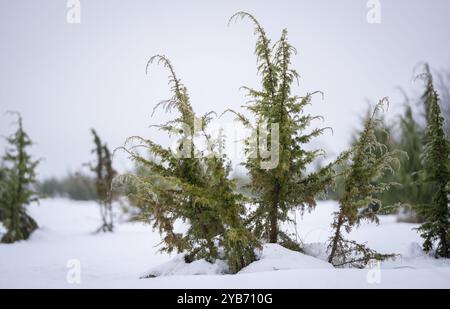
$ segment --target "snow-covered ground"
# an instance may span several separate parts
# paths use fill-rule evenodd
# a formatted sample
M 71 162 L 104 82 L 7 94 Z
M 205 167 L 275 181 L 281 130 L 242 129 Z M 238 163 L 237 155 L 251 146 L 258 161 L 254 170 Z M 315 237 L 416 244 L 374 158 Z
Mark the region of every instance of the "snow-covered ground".
M 331 214 L 337 207 L 336 202 L 319 202 L 316 210 L 301 217 L 297 216 L 298 236 L 306 246 L 307 252 L 318 258 L 285 249 L 277 245 L 265 245 L 260 260 L 248 266 L 235 275 L 217 275 L 224 266 L 220 264 L 211 265 L 202 261 L 187 266 L 178 256 L 158 253 L 161 237 L 147 224 L 121 222 L 117 226 L 114 234 L 92 234 L 100 224 L 97 205 L 92 202 L 76 202 L 63 199 L 48 199 L 28 208 L 41 227 L 28 240 L 13 244 L 0 244 L 0 288 L 450 288 L 450 260 L 437 260 L 423 254 L 420 248 L 421 239 L 413 229 L 416 225 L 396 222 L 395 216 L 382 216 L 380 225 L 364 224 L 350 235 L 357 241 L 367 241 L 369 246 L 381 252 L 402 254 L 397 260 L 367 269 L 335 269 L 323 260 L 324 242 L 328 239 L 330 232 Z M 163 272 L 165 276 L 146 279 L 138 279 L 152 269 Z M 80 278 L 79 284 L 75 278 Z

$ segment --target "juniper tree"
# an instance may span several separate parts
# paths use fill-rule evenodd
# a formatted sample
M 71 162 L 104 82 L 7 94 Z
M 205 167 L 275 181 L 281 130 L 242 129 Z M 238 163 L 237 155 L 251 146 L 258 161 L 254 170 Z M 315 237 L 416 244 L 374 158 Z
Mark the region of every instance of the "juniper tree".
M 154 110 L 161 106 L 167 111 L 176 110 L 179 116 L 165 124 L 159 125 L 159 129 L 178 139 L 176 149 L 165 148 L 148 139 L 137 136 L 130 137 L 121 149 L 125 150 L 136 163 L 145 168 L 146 172 L 139 175 L 130 173 L 117 178 L 116 184 L 131 183 L 132 187 L 130 196 L 138 207 L 142 210 L 139 219 L 153 224 L 163 236 L 163 251 L 185 253 L 185 261 L 189 262 L 203 258 L 212 263 L 219 257 L 227 260 L 230 272 L 234 273 L 256 259 L 255 250 L 259 247 L 259 243 L 245 227 L 242 218 L 245 213 L 244 200 L 242 195 L 235 193 L 235 184 L 229 177 L 229 165 L 226 157 L 221 150 L 221 142 L 212 138 L 205 130 L 212 117 L 212 113 L 208 113 L 200 117 L 196 116 L 191 105 L 187 89 L 176 76 L 173 66 L 165 56 L 157 55 L 150 59 L 149 63 L 157 62 L 169 70 L 169 82 L 173 96 L 168 100 L 160 102 Z M 194 138 L 200 134 L 204 136 L 212 152 L 208 156 L 202 151 Z M 174 225 L 178 219 L 187 223 L 189 227 L 185 233 L 176 232 Z M 152 156 L 151 161 L 140 154 L 135 148 L 144 147 Z
M 311 139 L 322 134 L 325 128 L 308 131 L 311 122 L 318 118 L 305 113 L 304 107 L 310 103 L 314 93 L 309 93 L 303 97 L 291 94 L 292 84 L 299 79 L 299 75 L 291 66 L 291 56 L 296 53 L 296 49 L 288 43 L 288 34 L 286 29 L 282 30 L 281 38 L 273 45 L 260 24 L 251 14 L 244 12 L 238 12 L 231 17 L 229 21 L 247 18 L 251 20 L 255 27 L 256 42 L 255 53 L 258 65 L 257 70 L 261 78 L 261 90 L 245 87 L 251 100 L 244 106 L 254 117 L 256 125 L 252 127 L 250 121 L 244 115 L 235 112 L 240 120 L 248 127 L 256 130 L 256 144 L 253 137 L 245 140 L 245 151 L 247 158 L 244 164 L 248 171 L 251 179 L 249 186 L 254 197 L 252 202 L 258 206 L 251 216 L 254 234 L 271 243 L 279 243 L 291 247 L 298 247 L 288 234 L 280 229 L 280 223 L 290 221 L 289 212 L 299 207 L 303 209 L 307 208 L 312 209 L 315 205 L 315 197 L 318 193 L 323 192 L 328 182 L 324 181 L 324 177 L 329 180 L 330 167 L 310 176 L 305 176 L 305 168 L 320 154 L 320 150 L 308 150 L 304 147 Z M 261 153 L 261 144 L 265 144 L 266 138 L 262 138 L 261 129 L 269 131 L 267 135 L 267 140 L 272 140 L 271 124 L 278 124 L 278 140 L 274 139 L 268 150 L 278 150 L 277 163 L 275 167 L 263 167 L 264 159 Z
M 112 194 L 111 185 L 116 173 L 112 166 L 112 161 L 111 154 L 106 144 L 103 144 L 100 138 L 94 129 L 90 129 L 94 139 L 95 148 L 91 151 L 96 154 L 96 161 L 94 166 L 91 166 L 91 170 L 95 173 L 96 177 L 95 181 L 96 189 L 96 195 L 100 210 L 102 220 L 102 224 L 96 232 L 113 232 L 114 225 L 112 203 Z
M 378 141 L 386 146 L 388 151 L 392 151 L 395 149 L 402 151 L 405 155 L 399 157 L 400 162 L 400 166 L 397 172 L 385 174 L 378 180 L 382 182 L 391 182 L 401 184 L 393 186 L 388 190 L 379 195 L 379 199 L 386 205 L 398 203 L 402 204 L 402 211 L 409 213 L 408 221 L 412 220 L 417 221 L 421 219 L 412 211 L 414 207 L 428 200 L 432 193 L 429 186 L 423 182 L 423 173 L 421 173 L 423 166 L 420 157 L 423 147 L 423 142 L 424 130 L 415 119 L 412 109 L 408 102 L 405 102 L 403 114 L 398 116 L 396 125 L 389 124 L 382 118 L 376 124 L 374 128 L 375 135 Z M 331 197 L 337 200 L 342 193 L 344 184 L 343 181 L 340 177 L 337 181 L 336 192 L 331 192 Z M 397 210 L 393 207 L 388 209 L 383 209 L 381 213 L 391 213 Z M 358 142 L 358 133 L 353 137 L 352 146 Z M 363 119 L 364 124 L 371 115 L 370 109 L 367 114 Z M 378 152 L 377 156 L 383 155 Z M 398 134 L 391 134 L 396 131 Z
M 354 267 L 363 268 L 371 259 L 382 260 L 395 256 L 391 254 L 380 254 L 364 245 L 345 238 L 343 233 L 348 233 L 356 226 L 365 220 L 378 223 L 377 213 L 382 207 L 382 203 L 378 196 L 390 188 L 391 184 L 378 182 L 380 178 L 388 172 L 393 172 L 394 165 L 398 164 L 398 151 L 389 151 L 386 146 L 377 140 L 376 131 L 377 120 L 376 115 L 387 101 L 386 97 L 377 104 L 371 116 L 366 122 L 357 142 L 350 151 L 351 155 L 342 175 L 344 182 L 344 191 L 339 199 L 339 211 L 335 212 L 332 225 L 333 234 L 329 241 L 328 250 L 329 254 L 328 261 L 336 267 Z
M 397 129 L 392 123 L 388 123 L 384 115 L 380 115 L 373 125 L 373 130 L 376 140 L 385 147 L 374 150 L 375 157 L 378 158 L 383 156 L 384 152 L 391 152 L 399 147 L 397 140 L 393 138 L 393 132 Z M 399 201 L 398 192 L 402 187 L 400 185 L 396 185 L 378 195 L 379 198 L 384 205 L 389 205 L 394 204 Z M 384 173 L 378 180 L 378 182 L 387 183 L 401 183 L 398 179 L 399 171 L 396 173 Z M 372 108 L 370 106 L 367 110 L 366 114 L 362 119 L 362 125 L 363 127 L 372 116 L 373 112 Z M 357 130 L 353 137 L 352 146 L 354 146 L 359 142 L 360 134 Z M 383 209 L 383 213 L 396 211 L 396 209 Z M 409 160 L 406 156 L 398 159 L 404 159 Z
M 425 181 L 431 185 L 434 193 L 430 202 L 419 205 L 418 210 L 425 220 L 419 229 L 424 240 L 423 249 L 428 252 L 433 249 L 434 243 L 437 242 L 436 252 L 436 256 L 446 257 L 450 257 L 450 215 L 448 194 L 449 194 L 450 175 L 449 162 L 450 149 L 449 142 L 444 133 L 444 122 L 439 105 L 439 96 L 433 85 L 432 77 L 427 67 L 427 71 L 425 74 L 427 83 L 425 93 L 423 97 L 427 112 L 427 125 L 425 137 L 425 146 L 423 150 L 422 157 L 425 174 Z
M 38 200 L 38 196 L 34 191 L 32 187 L 35 183 L 35 170 L 39 160 L 33 161 L 27 149 L 33 144 L 30 138 L 23 128 L 22 119 L 20 113 L 15 113 L 18 119 L 17 124 L 18 127 L 15 133 L 6 138 L 8 144 L 5 155 L 3 156 L 4 166 L 1 173 L 3 179 L 0 190 L 1 192 L 0 207 L 2 215 L 2 221 L 7 231 L 0 240 L 4 243 L 10 243 L 21 240 L 27 239 L 38 226 L 34 219 L 29 216 L 26 211 L 26 206 L 33 202 Z

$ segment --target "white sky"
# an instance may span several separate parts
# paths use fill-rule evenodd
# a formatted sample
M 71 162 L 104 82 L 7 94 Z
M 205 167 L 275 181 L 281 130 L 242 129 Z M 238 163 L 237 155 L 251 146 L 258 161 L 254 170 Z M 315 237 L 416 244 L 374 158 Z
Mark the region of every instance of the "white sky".
M 401 86 L 411 93 L 420 91 L 420 84 L 413 82 L 413 69 L 419 62 L 426 61 L 435 69 L 450 68 L 450 0 L 381 0 L 381 24 L 369 24 L 366 20 L 366 0 L 321 1 L 145 1 L 81 0 L 81 24 L 66 23 L 66 0 L 0 1 L 0 134 L 5 135 L 12 131 L 10 116 L 2 115 L 8 110 L 18 110 L 23 114 L 25 128 L 37 143 L 31 151 L 37 157 L 46 158 L 39 168 L 40 177 L 61 176 L 90 160 L 92 144 L 89 129 L 94 126 L 111 148 L 119 147 L 128 135 L 142 135 L 167 145 L 164 136 L 147 125 L 162 123 L 170 117 L 161 111 L 151 118 L 152 109 L 158 101 L 168 98 L 167 71 L 152 65 L 149 77 L 145 75 L 145 65 L 150 56 L 162 52 L 172 60 L 178 75 L 189 90 L 194 108 L 200 114 L 210 110 L 222 111 L 227 108 L 239 109 L 246 99 L 239 87 L 243 85 L 258 87 L 254 46 L 253 27 L 248 20 L 227 26 L 228 18 L 237 11 L 244 10 L 255 15 L 273 41 L 277 40 L 283 28 L 288 28 L 290 41 L 300 52 L 293 60 L 293 65 L 301 75 L 300 86 L 293 91 L 299 94 L 319 90 L 325 92 L 325 100 L 316 97 L 309 111 L 326 117 L 322 125 L 334 127 L 334 135 L 327 134 L 317 140 L 316 144 L 325 147 L 332 156 L 349 145 L 352 129 L 359 126 L 359 118 L 367 108 L 367 99 L 375 101 L 384 96 L 391 97 L 390 117 L 395 116 L 401 109 L 401 97 L 395 87 Z M 127 166 L 125 158 L 118 156 L 115 164 L 122 169 Z M 0 150 L 5 147 L 2 140 Z

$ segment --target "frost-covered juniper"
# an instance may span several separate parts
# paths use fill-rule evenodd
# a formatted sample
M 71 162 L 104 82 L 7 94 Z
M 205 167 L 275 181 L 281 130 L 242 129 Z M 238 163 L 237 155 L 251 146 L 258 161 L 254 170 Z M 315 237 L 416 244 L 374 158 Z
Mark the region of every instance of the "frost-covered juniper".
M 8 144 L 6 152 L 3 158 L 3 165 L 0 172 L 0 215 L 3 223 L 7 231 L 1 238 L 1 242 L 6 243 L 10 243 L 21 240 L 27 239 L 38 226 L 34 219 L 29 216 L 26 211 L 26 206 L 31 203 L 38 200 L 37 194 L 33 191 L 32 187 L 35 183 L 35 170 L 40 160 L 33 161 L 28 151 L 27 148 L 33 144 L 27 133 L 23 130 L 22 119 L 20 113 L 14 112 L 18 119 L 16 132 L 6 139 Z
M 111 186 L 113 178 L 117 175 L 116 171 L 112 168 L 112 159 L 110 151 L 106 144 L 103 144 L 95 129 L 90 129 L 94 139 L 95 148 L 91 151 L 96 154 L 96 161 L 94 165 L 90 165 L 91 170 L 95 173 L 96 177 L 95 181 L 97 201 L 100 207 L 100 211 L 102 220 L 102 225 L 98 228 L 97 232 L 112 232 L 114 228 L 113 212 L 112 207 L 112 190 Z
M 252 126 L 250 120 L 240 113 L 232 111 L 245 126 L 256 131 L 256 144 L 251 137 L 245 141 L 246 162 L 244 164 L 249 172 L 251 180 L 249 187 L 253 196 L 253 202 L 257 207 L 250 217 L 253 231 L 258 238 L 271 243 L 279 243 L 292 249 L 299 248 L 298 244 L 286 233 L 280 227 L 280 223 L 290 221 L 289 212 L 297 208 L 308 209 L 315 207 L 315 198 L 319 193 L 323 192 L 332 179 L 331 170 L 331 165 L 314 174 L 306 175 L 305 170 L 308 164 L 312 163 L 321 151 L 317 150 L 308 150 L 304 147 L 311 139 L 320 135 L 326 128 L 308 130 L 312 121 L 319 118 L 305 113 L 304 107 L 310 103 L 315 92 L 302 97 L 291 94 L 291 88 L 293 83 L 298 80 L 299 75 L 291 66 L 291 56 L 296 53 L 296 49 L 288 43 L 286 28 L 282 31 L 281 38 L 273 45 L 261 25 L 251 14 L 244 12 L 239 12 L 231 16 L 230 20 L 249 18 L 255 26 L 256 44 L 255 53 L 258 65 L 257 69 L 261 79 L 261 90 L 245 87 L 251 100 L 244 107 L 249 110 L 256 121 L 256 125 Z M 268 136 L 266 140 L 271 140 L 270 124 L 278 124 L 279 139 L 268 148 L 278 147 L 279 153 L 277 165 L 273 168 L 266 168 L 262 165 L 263 159 L 260 152 L 261 137 L 259 127 L 267 125 Z
M 377 113 L 388 103 L 387 98 L 383 98 L 375 107 L 371 116 L 367 120 L 359 138 L 350 151 L 350 157 L 341 175 L 344 181 L 344 189 L 339 199 L 340 209 L 334 215 L 334 220 L 332 224 L 333 234 L 329 241 L 328 250 L 329 254 L 328 261 L 336 267 L 353 267 L 362 268 L 371 260 L 382 260 L 395 257 L 395 254 L 380 254 L 364 245 L 345 238 L 343 233 L 348 233 L 364 220 L 379 223 L 377 213 L 383 205 L 377 196 L 389 189 L 392 183 L 384 183 L 378 182 L 383 175 L 388 172 L 394 172 L 394 167 L 400 163 L 398 157 L 401 152 L 397 150 L 389 151 L 386 146 L 378 141 L 376 136 L 377 120 Z
M 214 140 L 206 131 L 206 127 L 213 117 L 211 112 L 201 117 L 196 116 L 190 103 L 187 89 L 176 76 L 173 66 L 165 56 L 157 55 L 150 59 L 149 63 L 157 62 L 169 70 L 169 82 L 173 96 L 168 100 L 160 102 L 155 108 L 162 105 L 168 112 L 175 108 L 179 116 L 158 128 L 177 138 L 177 150 L 169 149 L 141 137 L 135 136 L 128 138 L 124 147 L 119 148 L 125 150 L 136 163 L 147 170 L 144 175 L 126 174 L 117 178 L 116 184 L 130 183 L 132 188 L 130 196 L 142 211 L 138 219 L 152 223 L 163 236 L 163 251 L 185 252 L 185 261 L 190 262 L 203 258 L 212 263 L 218 258 L 227 260 L 230 272 L 235 273 L 256 259 L 255 250 L 261 246 L 254 236 L 245 228 L 242 216 L 245 214 L 244 197 L 234 192 L 235 183 L 228 178 L 229 168 L 226 156 L 222 154 L 222 136 Z M 194 139 L 200 133 L 205 138 L 212 152 L 207 156 L 202 152 Z M 177 232 L 174 225 L 177 220 L 185 221 L 189 227 L 186 233 Z M 144 147 L 154 157 L 151 161 L 135 150 L 139 147 Z
M 431 185 L 434 193 L 430 202 L 421 204 L 417 209 L 419 213 L 426 220 L 418 229 L 424 239 L 423 248 L 427 252 L 433 249 L 435 243 L 436 245 L 436 256 L 445 257 L 450 258 L 450 212 L 449 203 L 450 169 L 449 165 L 450 159 L 450 145 L 444 131 L 444 122 L 439 105 L 439 96 L 434 87 L 431 74 L 426 66 L 426 73 L 422 75 L 427 81 L 426 88 L 423 98 L 425 104 L 427 120 L 427 126 L 425 134 L 425 145 L 423 150 L 422 157 L 424 167 L 425 183 Z

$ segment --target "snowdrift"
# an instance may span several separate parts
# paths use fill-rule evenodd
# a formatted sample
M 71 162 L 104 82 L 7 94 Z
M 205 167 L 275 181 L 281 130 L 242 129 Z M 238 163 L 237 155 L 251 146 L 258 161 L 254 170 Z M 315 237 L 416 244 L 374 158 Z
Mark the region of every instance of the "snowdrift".
M 283 270 L 302 269 L 328 269 L 333 268 L 330 264 L 316 258 L 294 251 L 287 249 L 277 244 L 265 244 L 259 259 L 241 270 L 237 274 L 246 274 L 259 272 Z M 210 263 L 203 259 L 195 261 L 191 263 L 185 263 L 183 254 L 179 254 L 169 261 L 151 269 L 142 275 L 141 278 L 150 278 L 164 276 L 193 275 L 220 275 L 228 273 L 228 269 L 226 261 L 218 260 L 214 263 Z

